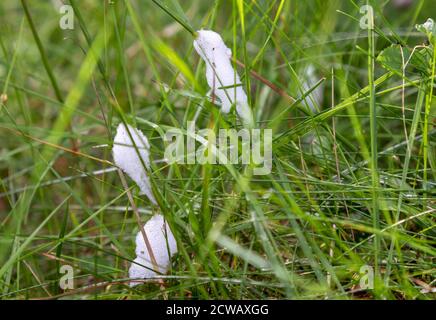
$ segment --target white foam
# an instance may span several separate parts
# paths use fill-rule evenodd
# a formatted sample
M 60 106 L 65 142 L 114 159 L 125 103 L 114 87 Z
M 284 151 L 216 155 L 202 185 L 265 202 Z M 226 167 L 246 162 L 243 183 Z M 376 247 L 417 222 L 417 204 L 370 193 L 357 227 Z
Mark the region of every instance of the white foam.
M 171 230 L 161 214 L 155 214 L 144 226 L 144 230 L 153 252 L 157 266 L 157 271 L 162 274 L 165 274 L 168 270 L 170 263 L 171 256 L 177 253 L 177 243 Z M 143 235 L 141 231 L 139 231 L 136 237 L 136 257 L 129 270 L 129 277 L 133 279 L 137 278 L 146 279 L 152 278 L 159 274 L 154 269 L 149 252 L 145 243 Z M 137 285 L 139 283 L 131 282 L 131 286 Z
M 220 100 L 221 106 L 221 110 L 224 114 L 229 112 L 233 103 L 236 107 L 236 112 L 246 126 L 253 126 L 253 117 L 251 109 L 247 101 L 247 97 L 239 77 L 238 73 L 234 70 L 230 59 L 232 55 L 231 50 L 227 47 L 219 34 L 210 30 L 199 30 L 197 38 L 194 41 L 194 47 L 206 64 L 206 76 L 208 84 L 215 96 Z
M 126 125 L 133 139 L 133 144 L 124 124 L 120 123 L 117 129 L 117 133 L 114 139 L 113 153 L 113 157 L 116 165 L 122 169 L 137 184 L 141 191 L 141 194 L 145 194 L 153 204 L 157 204 L 153 195 L 149 179 L 144 165 L 148 170 L 150 167 L 149 150 L 150 146 L 146 137 L 141 131 L 128 125 Z

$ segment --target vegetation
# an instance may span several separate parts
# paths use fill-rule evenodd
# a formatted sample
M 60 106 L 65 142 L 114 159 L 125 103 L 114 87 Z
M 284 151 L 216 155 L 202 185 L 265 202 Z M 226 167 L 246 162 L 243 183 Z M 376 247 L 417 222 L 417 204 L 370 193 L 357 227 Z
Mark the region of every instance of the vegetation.
M 436 278 L 435 187 L 435 89 L 436 35 L 414 28 L 436 12 L 436 3 L 431 0 L 402 1 L 320 0 L 299 1 L 281 0 L 199 0 L 17 1 L 7 0 L 0 3 L 0 294 L 1 299 L 55 298 L 90 299 L 434 299 Z M 164 135 L 169 128 L 187 129 L 187 122 L 196 118 L 196 128 L 241 128 L 234 110 L 225 116 L 207 95 L 205 65 L 193 48 L 195 29 L 212 29 L 220 34 L 231 51 L 259 129 L 273 129 L 273 165 L 271 174 L 255 177 L 244 165 L 170 164 L 163 161 L 165 148 Z M 128 269 L 135 256 L 135 235 L 153 213 L 164 214 L 176 238 L 178 251 L 167 276 L 129 288 Z M 150 142 L 151 169 L 149 173 L 157 205 L 152 204 L 133 182 L 115 169 L 111 152 L 116 127 L 122 121 L 142 130 Z M 65 264 L 71 266 L 74 273 L 74 289 L 60 289 Z M 73 29 L 61 28 L 60 22 L 69 12 L 58 10 L 63 3 L 74 9 Z M 308 86 L 307 68 L 315 68 L 313 83 Z M 373 8 L 374 29 L 369 8 L 368 3 Z

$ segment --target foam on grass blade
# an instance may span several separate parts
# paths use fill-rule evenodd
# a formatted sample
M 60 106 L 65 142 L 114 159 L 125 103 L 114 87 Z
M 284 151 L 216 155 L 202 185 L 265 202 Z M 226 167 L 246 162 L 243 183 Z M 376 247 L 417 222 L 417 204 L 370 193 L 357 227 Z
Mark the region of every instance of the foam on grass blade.
M 431 43 L 432 41 L 432 40 L 436 38 L 436 26 L 433 19 L 429 18 L 428 18 L 426 22 L 422 24 L 417 24 L 415 27 L 417 30 L 427 35 L 428 38 Z
M 213 94 L 220 100 L 222 113 L 228 113 L 234 104 L 236 107 L 236 111 L 245 126 L 253 127 L 253 117 L 251 109 L 248 103 L 246 94 L 243 88 L 238 74 L 232 65 L 230 59 L 232 55 L 231 49 L 226 46 L 221 36 L 216 32 L 209 30 L 198 30 L 197 37 L 194 41 L 194 47 L 199 55 L 206 62 L 206 76 L 208 84 L 211 89 Z
M 312 112 L 316 113 L 322 105 L 324 99 L 323 98 L 324 84 L 322 83 L 312 91 L 304 100 L 305 104 L 309 107 Z M 302 90 L 304 93 L 309 91 L 313 87 L 316 85 L 319 80 L 317 76 L 315 67 L 313 64 L 309 64 L 304 71 L 302 77 L 304 81 L 302 84 Z
M 156 260 L 157 268 L 159 273 L 165 274 L 168 270 L 170 263 L 171 256 L 177 253 L 177 243 L 171 230 L 162 215 L 156 213 L 144 226 L 144 231 L 147 235 L 148 239 L 153 251 L 154 256 Z M 142 233 L 138 232 L 136 239 L 136 257 L 129 270 L 129 277 L 132 279 L 149 279 L 155 277 L 157 273 L 154 268 L 149 252 L 147 249 Z M 139 283 L 131 282 L 131 287 L 136 285 Z
M 116 165 L 122 169 L 139 186 L 141 193 L 146 195 L 153 204 L 157 203 L 151 189 L 151 185 L 146 171 L 150 168 L 149 150 L 150 148 L 147 138 L 141 131 L 128 125 L 120 123 L 117 129 L 116 135 L 114 139 L 113 153 L 113 157 Z

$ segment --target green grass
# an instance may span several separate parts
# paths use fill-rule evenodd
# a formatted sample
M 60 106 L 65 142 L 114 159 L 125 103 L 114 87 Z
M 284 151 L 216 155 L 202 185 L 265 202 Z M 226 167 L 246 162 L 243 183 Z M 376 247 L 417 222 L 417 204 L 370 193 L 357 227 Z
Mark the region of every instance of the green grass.
M 434 299 L 436 294 L 426 292 L 436 286 L 436 217 L 435 88 L 436 45 L 415 29 L 416 23 L 423 23 L 436 8 L 433 0 L 416 0 L 408 9 L 399 9 L 392 1 L 368 1 L 374 8 L 375 29 L 360 29 L 361 8 L 367 1 L 222 0 L 211 2 L 197 0 L 109 1 L 63 1 L 75 8 L 74 30 L 62 30 L 59 26 L 59 1 L 6 1 L 0 3 L 0 204 L 0 299 L 66 298 L 75 299 Z M 241 165 L 168 164 L 161 161 L 165 153 L 164 132 L 171 127 L 187 130 L 187 125 L 198 113 L 197 128 L 239 128 L 234 112 L 225 116 L 205 97 L 208 90 L 204 67 L 191 43 L 200 27 L 219 32 L 232 52 L 259 128 L 273 129 L 273 169 L 270 175 L 255 176 Z M 179 251 L 172 261 L 172 267 L 161 283 L 153 282 L 130 288 L 126 282 L 139 226 L 157 211 L 165 216 L 177 240 Z M 133 124 L 146 134 L 151 144 L 151 179 L 158 206 L 152 206 L 128 177 L 126 186 L 113 166 L 111 152 L 115 128 L 121 122 Z M 74 289 L 63 291 L 59 286 L 61 265 L 71 265 L 74 270 Z M 362 266 L 370 266 L 375 270 L 374 289 L 359 287 Z M 322 88 L 323 100 L 313 111 L 303 102 L 316 88 Z M 318 77 L 309 89 L 305 88 L 304 68 L 314 65 Z

